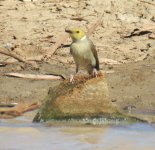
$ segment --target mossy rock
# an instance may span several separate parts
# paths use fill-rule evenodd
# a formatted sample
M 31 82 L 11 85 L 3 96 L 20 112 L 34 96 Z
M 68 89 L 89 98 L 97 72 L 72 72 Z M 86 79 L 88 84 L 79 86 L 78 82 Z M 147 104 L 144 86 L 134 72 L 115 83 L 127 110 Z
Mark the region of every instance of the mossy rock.
M 50 88 L 47 97 L 45 98 L 45 102 L 42 107 L 37 114 L 34 119 L 34 123 L 35 122 L 54 120 L 78 119 L 83 118 L 98 118 L 103 117 L 116 119 L 114 118 L 126 118 L 125 116 L 119 113 L 117 109 L 113 104 L 110 99 L 109 94 L 107 83 L 105 77 L 101 75 L 100 77 L 94 78 L 89 79 L 84 77 L 81 77 L 77 78 L 75 83 L 71 83 L 67 81 L 62 82 L 61 84 L 53 88 Z

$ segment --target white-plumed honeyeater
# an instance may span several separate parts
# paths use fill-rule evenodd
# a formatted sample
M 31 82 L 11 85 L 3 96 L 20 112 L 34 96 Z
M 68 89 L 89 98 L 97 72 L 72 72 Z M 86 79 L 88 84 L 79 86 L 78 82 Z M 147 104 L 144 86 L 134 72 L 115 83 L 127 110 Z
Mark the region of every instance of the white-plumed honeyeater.
M 88 73 L 94 77 L 98 76 L 97 75 L 97 70 L 99 70 L 99 62 L 97 52 L 93 43 L 88 37 L 84 31 L 80 29 L 73 28 L 66 28 L 65 31 L 70 34 L 70 35 L 72 39 L 72 43 L 70 47 L 70 51 L 74 59 L 76 66 L 76 73 L 78 72 L 79 68 L 83 68 L 83 69 L 87 70 Z

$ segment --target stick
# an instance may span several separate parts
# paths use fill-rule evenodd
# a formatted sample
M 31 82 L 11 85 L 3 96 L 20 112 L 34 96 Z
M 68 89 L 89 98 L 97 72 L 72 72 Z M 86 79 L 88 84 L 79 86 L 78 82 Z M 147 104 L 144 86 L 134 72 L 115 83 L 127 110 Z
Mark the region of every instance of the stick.
M 56 51 L 61 45 L 63 43 L 68 39 L 69 35 L 67 34 L 65 34 L 61 36 L 58 42 L 57 42 L 52 46 L 51 51 L 43 56 L 43 59 L 49 58 L 56 53 Z
M 96 23 L 91 26 L 88 30 L 87 35 L 91 35 L 100 24 L 101 26 L 102 21 L 103 13 L 96 22 Z
M 69 36 L 69 35 L 65 33 L 60 39 L 57 43 L 52 46 L 52 51 L 51 49 L 50 54 L 53 54 L 51 55 L 55 54 L 57 48 L 61 46 L 61 44 L 65 42 Z
M 28 74 L 14 73 L 4 73 L 0 75 L 5 76 L 11 77 L 24 78 L 29 79 L 42 80 L 57 80 L 64 79 L 64 77 L 60 75 L 42 75 Z
M 133 36 L 140 36 L 145 34 L 149 34 L 153 32 L 155 30 L 155 26 L 151 24 L 145 24 L 139 29 L 140 28 L 136 28 L 129 32 L 128 34 L 120 36 L 123 38 L 129 38 Z
M 7 50 L 0 50 L 0 53 L 5 55 L 10 56 L 21 62 L 26 63 L 30 63 L 24 58 L 23 58 L 12 52 L 8 52 Z
M 152 2 L 142 0 L 138 0 L 138 1 L 152 5 L 155 5 L 155 3 L 150 3 Z
M 0 65 L 6 65 L 14 63 L 15 61 L 12 62 L 0 61 Z
M 101 60 L 100 63 L 101 64 L 112 64 L 110 65 L 120 64 L 118 61 L 111 59 L 105 58 Z
M 12 64 L 18 61 L 14 59 L 15 60 L 9 61 L 0 61 L 0 67 L 1 67 Z
M 71 18 L 71 20 L 84 21 L 88 22 L 88 20 L 83 18 L 84 17 L 73 17 L 75 18 Z
M 27 63 L 37 62 L 41 62 L 42 61 L 42 57 L 44 56 L 40 55 L 38 56 L 32 57 L 28 57 L 26 60 L 29 62 Z M 15 59 L 13 60 L 7 61 L 9 60 L 5 61 L 0 61 L 0 64 L 4 64 L 7 65 L 12 64 L 18 61 L 19 60 Z
M 39 104 L 37 102 L 33 102 L 31 103 L 22 103 L 18 104 L 14 107 L 8 108 L 9 107 L 4 108 L 0 108 L 0 118 L 11 118 L 19 116 L 26 112 L 34 110 L 38 108 L 39 108 Z
M 6 63 L 1 63 L 0 61 L 0 67 L 3 67 L 7 65 Z
M 32 66 L 34 68 L 38 68 L 38 66 L 35 62 L 29 61 L 26 59 L 12 52 L 8 52 L 7 50 L 1 50 L 0 48 L 0 53 L 4 55 L 10 56 L 17 60 L 26 64 L 28 64 Z
M 9 104 L 8 104 L 0 103 L 0 108 L 3 107 L 14 107 L 16 105 L 11 103 Z

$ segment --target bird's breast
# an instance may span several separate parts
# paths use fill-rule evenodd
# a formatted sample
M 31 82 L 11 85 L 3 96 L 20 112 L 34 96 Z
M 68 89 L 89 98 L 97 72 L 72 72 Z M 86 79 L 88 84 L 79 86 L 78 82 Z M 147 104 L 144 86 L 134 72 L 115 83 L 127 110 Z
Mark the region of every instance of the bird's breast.
M 95 64 L 96 62 L 92 52 L 91 49 L 90 45 L 87 43 L 76 43 L 78 44 L 73 44 L 71 47 L 71 52 L 76 63 L 77 64 L 82 67 L 87 67 L 87 66 Z

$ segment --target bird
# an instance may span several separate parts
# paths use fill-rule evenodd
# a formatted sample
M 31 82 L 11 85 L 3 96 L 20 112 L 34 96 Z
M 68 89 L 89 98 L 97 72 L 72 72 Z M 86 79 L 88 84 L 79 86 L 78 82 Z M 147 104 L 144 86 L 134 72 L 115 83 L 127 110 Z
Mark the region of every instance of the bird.
M 98 72 L 96 71 L 99 71 L 99 61 L 97 52 L 95 47 L 93 43 L 82 29 L 76 28 L 67 28 L 66 27 L 65 32 L 69 33 L 71 38 L 72 38 L 72 42 L 70 46 L 70 52 L 73 57 L 74 60 L 76 65 L 76 73 L 78 73 L 80 67 L 81 70 L 82 69 L 86 70 L 92 77 L 97 77 Z M 70 82 L 72 82 L 74 81 L 74 77 L 72 74 L 70 77 Z

